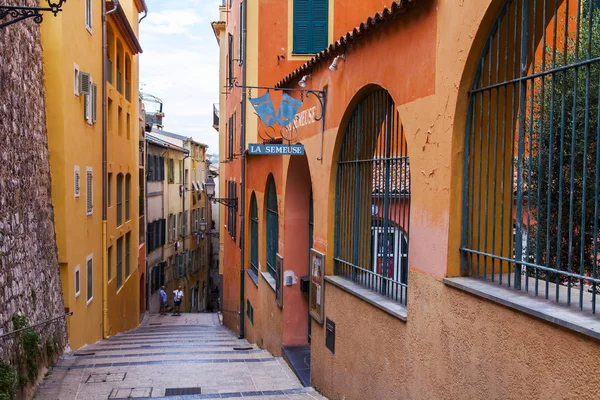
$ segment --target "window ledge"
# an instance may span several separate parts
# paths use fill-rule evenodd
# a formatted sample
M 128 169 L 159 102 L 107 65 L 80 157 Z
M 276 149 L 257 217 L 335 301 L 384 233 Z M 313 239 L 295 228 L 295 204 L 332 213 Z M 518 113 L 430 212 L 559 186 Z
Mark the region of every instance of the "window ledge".
M 276 290 L 276 282 L 274 278 L 267 272 L 261 271 L 260 273 L 265 281 L 266 281 L 275 293 Z
M 465 277 L 458 277 L 454 278 L 446 278 L 442 281 L 447 285 L 474 295 L 479 296 L 510 308 L 557 325 L 580 333 L 598 340 L 600 340 L 600 321 L 597 317 L 585 312 L 576 311 L 566 306 L 562 306 L 542 298 L 533 298 L 525 292 L 512 290 L 494 283 L 480 279 Z
M 252 270 L 247 270 L 247 274 L 249 275 L 256 287 L 258 287 L 258 277 L 254 271 Z
M 407 321 L 407 311 L 406 307 L 395 302 L 387 298 L 364 287 L 354 283 L 340 276 L 326 276 L 325 281 L 332 284 L 341 289 L 346 291 L 351 294 L 393 316 L 405 322 Z

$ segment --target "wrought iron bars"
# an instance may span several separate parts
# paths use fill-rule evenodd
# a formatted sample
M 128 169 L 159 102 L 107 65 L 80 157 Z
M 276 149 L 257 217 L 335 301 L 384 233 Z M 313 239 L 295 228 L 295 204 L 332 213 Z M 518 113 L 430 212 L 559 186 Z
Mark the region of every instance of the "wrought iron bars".
M 15 6 L 0 5 L 0 21 L 8 17 L 13 17 L 8 22 L 0 23 L 0 29 L 4 28 L 15 23 L 32 17 L 35 23 L 40 24 L 43 20 L 42 12 L 52 12 L 55 16 L 62 11 L 62 6 L 67 0 L 59 0 L 57 3 L 50 0 L 47 0 L 49 7 L 37 7 Z
M 600 13 L 595 0 L 508 0 L 497 17 L 484 47 L 470 95 L 465 142 L 462 253 L 462 273 L 494 281 L 498 284 L 568 305 L 576 303 L 579 309 L 595 312 L 598 289 L 598 184 L 600 164 Z
M 408 268 L 408 248 L 410 225 L 410 169 L 404 132 L 395 105 L 387 91 L 380 89 L 367 95 L 355 108 L 347 126 L 338 163 L 336 205 L 334 270 L 336 275 L 340 275 L 404 305 L 407 300 Z

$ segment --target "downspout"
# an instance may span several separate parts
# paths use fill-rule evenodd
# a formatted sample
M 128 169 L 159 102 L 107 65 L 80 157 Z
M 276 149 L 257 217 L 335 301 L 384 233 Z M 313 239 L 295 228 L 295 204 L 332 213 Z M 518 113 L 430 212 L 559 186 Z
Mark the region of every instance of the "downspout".
M 142 22 L 141 21 L 147 17 L 148 13 L 148 8 L 146 3 L 145 0 L 141 0 L 142 6 L 143 4 L 144 12 L 144 16 L 143 16 L 139 19 L 138 24 Z
M 241 166 L 240 199 L 240 292 L 240 331 L 239 338 L 243 339 L 245 335 L 244 323 L 245 307 L 244 299 L 245 295 L 244 287 L 245 269 L 245 195 L 246 186 L 245 184 L 246 178 L 246 95 L 247 75 L 247 66 L 246 62 L 247 56 L 247 15 L 248 1 L 245 1 L 243 7 L 242 23 L 243 27 L 242 36 L 243 44 L 242 57 L 242 90 L 240 131 L 241 135 L 240 141 L 241 147 Z
M 108 309 L 108 271 L 107 226 L 107 207 L 108 202 L 107 177 L 107 95 L 106 72 L 106 61 L 108 54 L 107 29 L 106 16 L 115 11 L 118 6 L 118 0 L 113 0 L 113 8 L 107 12 L 106 7 L 106 2 L 102 0 L 102 40 L 103 44 L 102 59 L 102 156 L 102 266 L 103 276 L 102 297 L 103 317 L 102 322 L 103 334 L 103 338 L 109 338 Z

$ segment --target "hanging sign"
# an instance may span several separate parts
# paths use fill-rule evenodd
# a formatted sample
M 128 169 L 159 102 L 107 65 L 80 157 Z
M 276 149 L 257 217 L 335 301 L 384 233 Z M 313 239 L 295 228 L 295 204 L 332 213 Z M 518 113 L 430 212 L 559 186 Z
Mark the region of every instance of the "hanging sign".
M 248 154 L 253 155 L 304 155 L 304 146 L 301 144 L 290 144 L 292 145 L 284 144 L 249 144 L 248 150 Z

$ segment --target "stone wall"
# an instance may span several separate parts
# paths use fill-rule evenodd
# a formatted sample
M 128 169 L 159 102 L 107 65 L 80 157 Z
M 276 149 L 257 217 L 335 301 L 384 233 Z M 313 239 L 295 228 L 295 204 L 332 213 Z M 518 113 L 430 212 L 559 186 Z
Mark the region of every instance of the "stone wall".
M 51 196 L 50 171 L 44 100 L 44 81 L 39 26 L 30 19 L 12 25 L 0 30 L 0 335 L 14 330 L 12 318 L 15 314 L 27 316 L 32 325 L 65 314 L 59 272 Z M 39 329 L 42 349 L 46 350 L 49 343 L 55 349 L 50 358 L 45 350 L 40 352 L 40 364 L 47 362 L 63 350 L 67 342 L 65 319 Z M 14 336 L 8 339 L 0 339 L 0 361 L 13 365 L 18 353 L 22 353 L 18 340 Z M 32 0 L 22 1 L 10 0 L 4 4 L 38 6 L 40 1 Z

